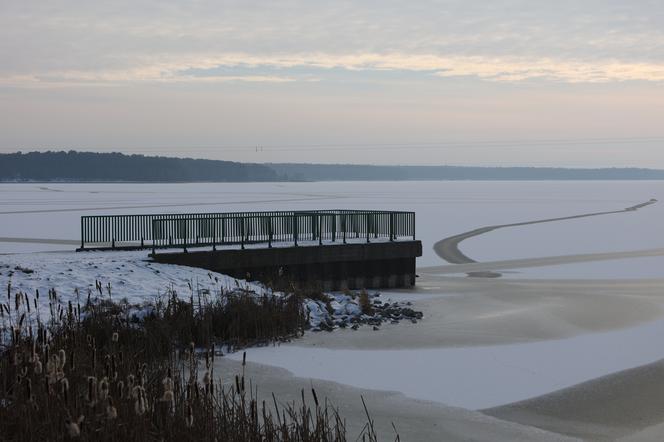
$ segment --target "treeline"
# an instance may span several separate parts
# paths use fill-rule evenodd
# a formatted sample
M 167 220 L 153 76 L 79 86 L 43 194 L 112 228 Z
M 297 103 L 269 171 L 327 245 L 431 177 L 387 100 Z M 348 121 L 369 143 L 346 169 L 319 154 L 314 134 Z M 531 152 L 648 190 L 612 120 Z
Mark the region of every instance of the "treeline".
M 262 165 L 224 161 L 183 158 L 151 157 L 140 155 L 127 155 L 119 153 L 70 152 L 40 152 L 0 154 L 0 181 L 83 181 L 87 182 L 100 181 L 161 182 L 236 182 L 259 181 L 276 181 L 280 178 L 272 168 Z
M 120 153 L 69 152 L 41 152 L 0 154 L 0 181 L 66 181 L 89 182 L 235 182 L 262 181 L 363 181 L 424 180 L 601 180 L 664 180 L 664 170 L 633 168 L 580 169 L 574 168 L 430 166 L 381 166 L 338 164 L 259 164 L 212 160 L 135 155 L 127 155 Z
M 632 168 L 604 168 L 600 169 L 523 167 L 479 167 L 457 166 L 381 166 L 340 164 L 336 165 L 314 164 L 285 164 L 268 164 L 281 176 L 286 177 L 290 180 L 305 181 L 383 181 L 434 180 L 494 180 L 498 181 L 519 180 L 664 180 L 664 170 Z

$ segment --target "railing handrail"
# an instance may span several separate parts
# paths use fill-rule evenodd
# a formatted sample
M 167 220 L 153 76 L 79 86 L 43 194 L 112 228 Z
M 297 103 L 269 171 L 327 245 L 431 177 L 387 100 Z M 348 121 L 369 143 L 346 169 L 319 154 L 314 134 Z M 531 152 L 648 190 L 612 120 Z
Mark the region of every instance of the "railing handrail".
M 349 234 L 358 239 L 361 233 L 369 242 L 371 237 L 388 237 L 391 241 L 400 237 L 415 237 L 415 213 L 411 211 L 325 209 L 317 210 L 238 212 L 137 214 L 121 215 L 86 215 L 81 217 L 81 250 L 88 244 L 109 244 L 112 249 L 119 243 L 126 247 L 166 247 L 174 244 L 188 246 L 209 244 L 213 245 L 234 243 L 243 245 L 247 242 L 265 242 L 270 246 L 277 241 L 292 241 L 296 246 L 299 240 L 318 240 L 321 245 L 324 239 L 335 242 L 339 237 L 345 242 Z M 216 241 L 219 233 L 222 241 Z M 164 231 L 169 237 L 165 239 Z

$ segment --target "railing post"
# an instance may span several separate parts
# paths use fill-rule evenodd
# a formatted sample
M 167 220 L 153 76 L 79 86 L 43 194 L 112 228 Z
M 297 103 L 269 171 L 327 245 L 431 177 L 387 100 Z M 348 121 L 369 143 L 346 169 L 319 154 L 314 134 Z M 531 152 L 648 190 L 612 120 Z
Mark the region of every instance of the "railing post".
M 369 214 L 367 211 L 366 216 L 366 242 L 369 243 L 370 241 L 370 231 L 369 218 Z
M 332 242 L 335 242 L 336 238 L 336 214 L 332 214 Z
M 413 240 L 417 239 L 416 238 L 415 233 L 416 228 L 415 221 L 415 214 L 413 213 L 411 214 L 412 222 Z
M 85 239 L 84 232 L 84 221 L 82 216 L 80 220 L 81 234 L 81 249 L 84 249 L 84 244 L 85 242 L 84 237 Z
M 152 255 L 155 255 L 156 253 L 156 237 L 155 226 L 156 220 L 153 220 L 152 225 Z
M 212 223 L 213 227 L 212 231 L 213 235 L 212 240 L 213 251 L 216 251 L 216 220 L 217 222 L 216 218 L 212 218 Z
M 320 215 L 318 215 L 318 231 L 319 241 L 319 245 L 322 245 L 322 216 Z
M 394 213 L 390 212 L 389 217 L 389 240 L 392 241 L 394 240 L 393 229 L 393 214 Z
M 273 229 L 272 228 L 272 217 L 270 216 L 267 217 L 268 221 L 268 247 L 271 248 L 272 248 Z
M 297 215 L 295 214 L 292 215 L 293 219 L 293 231 L 294 245 L 297 246 L 298 246 L 298 237 L 297 233 L 298 229 Z
M 244 223 L 245 219 L 243 215 L 240 219 L 241 223 L 240 229 L 241 239 L 241 249 L 244 249 L 245 233 L 245 228 Z
M 347 226 L 346 213 L 342 214 L 342 229 L 343 239 L 343 243 L 346 244 Z
M 183 220 L 184 224 L 184 233 L 183 238 L 184 236 L 183 245 L 184 253 L 187 253 L 187 240 L 188 242 L 187 233 L 187 220 L 186 218 Z

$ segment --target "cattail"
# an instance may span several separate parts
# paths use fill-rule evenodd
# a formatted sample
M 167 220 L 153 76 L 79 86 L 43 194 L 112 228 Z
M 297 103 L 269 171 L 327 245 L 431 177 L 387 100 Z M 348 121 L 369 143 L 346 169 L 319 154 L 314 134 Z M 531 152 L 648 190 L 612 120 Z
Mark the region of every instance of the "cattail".
M 65 423 L 66 425 L 67 431 L 70 438 L 78 438 L 81 433 L 81 425 L 84 420 L 84 416 L 82 414 L 75 423 L 69 419 L 66 419 Z
M 119 396 L 121 400 L 124 398 L 124 383 L 121 379 L 117 384 L 117 388 L 119 393 Z
M 69 383 L 67 378 L 63 378 L 60 382 L 61 382 L 61 392 L 64 399 L 65 403 L 68 402 Z
M 61 349 L 59 352 L 59 361 L 58 368 L 62 370 L 64 367 L 66 363 L 66 353 L 64 349 Z
M 116 419 L 117 417 L 117 410 L 115 406 L 113 404 L 112 398 L 108 396 L 108 404 L 106 408 L 106 415 L 107 419 L 112 420 Z
M 97 381 L 96 377 L 90 376 L 92 377 L 88 377 L 88 398 L 87 398 L 90 406 L 94 406 L 96 404 L 97 394 Z
M 118 374 L 117 369 L 117 365 L 116 356 L 114 353 L 111 358 L 111 367 L 113 375 L 113 380 L 117 380 Z
M 194 419 L 192 407 L 189 403 L 187 406 L 186 412 L 186 416 L 185 420 L 186 426 L 190 428 L 193 427 L 193 423 Z
M 169 390 L 165 391 L 164 392 L 164 393 L 161 399 L 159 399 L 163 402 L 167 402 L 173 404 L 174 402 L 174 395 L 173 391 Z
M 31 380 L 30 378 L 26 378 L 25 381 L 25 390 L 26 396 L 29 400 L 32 396 L 32 385 Z
M 109 388 L 108 381 L 106 377 L 104 377 L 99 384 L 99 396 L 102 401 L 107 399 L 108 398 Z
M 115 331 L 112 335 L 112 342 L 117 343 L 119 339 L 119 334 L 116 332 Z
M 162 380 L 162 383 L 165 391 L 173 391 L 173 383 L 172 379 L 168 376 Z
M 138 416 L 141 416 L 146 412 L 147 408 L 147 403 L 144 392 L 142 391 L 142 387 L 135 387 L 139 389 L 138 396 L 136 399 L 134 406 L 135 412 Z
M 140 380 L 141 386 L 145 386 L 145 385 L 147 381 L 147 365 L 145 362 L 142 366 L 141 370 L 140 374 L 141 372 Z

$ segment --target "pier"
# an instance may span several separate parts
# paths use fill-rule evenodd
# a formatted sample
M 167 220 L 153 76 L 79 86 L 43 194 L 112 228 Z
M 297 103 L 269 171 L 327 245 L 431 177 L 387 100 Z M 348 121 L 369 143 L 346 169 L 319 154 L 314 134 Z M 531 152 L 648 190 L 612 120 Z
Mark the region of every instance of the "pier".
M 409 287 L 415 285 L 415 261 L 422 253 L 421 242 L 415 239 L 415 213 L 398 211 L 318 210 L 314 211 L 290 211 L 90 216 L 81 217 L 81 250 L 151 249 L 151 258 L 158 262 L 192 266 L 211 270 L 243 279 L 259 280 L 276 287 L 292 284 L 329 290 L 373 288 Z

